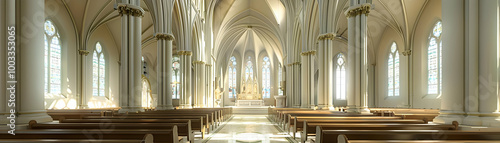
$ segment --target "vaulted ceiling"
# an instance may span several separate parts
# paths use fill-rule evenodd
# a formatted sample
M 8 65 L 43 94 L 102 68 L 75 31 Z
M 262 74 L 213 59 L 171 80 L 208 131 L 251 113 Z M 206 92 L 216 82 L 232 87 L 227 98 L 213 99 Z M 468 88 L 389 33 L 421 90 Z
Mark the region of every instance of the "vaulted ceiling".
M 254 42 L 255 50 L 264 50 L 276 54 L 280 60 L 283 55 L 283 50 L 286 34 L 290 34 L 292 28 L 286 28 L 285 6 L 281 3 L 288 0 L 217 0 L 213 13 L 212 22 L 213 27 L 214 45 L 213 53 L 216 57 L 225 55 L 228 51 L 232 51 L 237 47 L 245 47 L 249 41 Z M 421 14 L 429 0 L 372 0 L 373 7 L 368 19 L 368 27 L 369 47 L 371 47 L 371 54 L 376 53 L 382 34 L 389 28 L 397 32 L 399 37 L 405 41 L 405 47 L 411 45 L 412 35 L 415 31 L 417 22 L 420 18 Z M 120 51 L 121 43 L 121 22 L 118 13 L 115 9 L 116 0 L 60 0 L 64 5 L 72 18 L 73 25 L 77 31 L 79 44 L 83 46 L 97 28 L 104 26 L 108 29 L 112 35 L 118 51 Z M 346 39 L 347 36 L 347 20 L 343 12 L 348 9 L 349 0 L 338 0 L 337 3 L 337 12 L 334 13 L 337 17 L 334 22 L 338 24 L 333 31 Z M 152 18 L 144 1 L 141 1 L 141 7 L 147 12 L 142 19 L 142 41 L 146 42 L 151 40 L 154 33 Z M 143 49 L 154 54 L 155 48 Z M 210 3 L 211 0 L 205 0 L 205 3 Z

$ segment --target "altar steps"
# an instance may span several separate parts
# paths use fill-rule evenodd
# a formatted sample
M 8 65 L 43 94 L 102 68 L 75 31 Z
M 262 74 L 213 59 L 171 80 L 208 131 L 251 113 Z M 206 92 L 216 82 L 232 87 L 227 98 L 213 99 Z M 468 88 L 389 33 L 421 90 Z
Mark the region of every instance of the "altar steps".
M 233 109 L 233 114 L 242 115 L 267 115 L 268 113 L 268 108 L 267 106 L 263 106 L 261 107 L 232 107 Z

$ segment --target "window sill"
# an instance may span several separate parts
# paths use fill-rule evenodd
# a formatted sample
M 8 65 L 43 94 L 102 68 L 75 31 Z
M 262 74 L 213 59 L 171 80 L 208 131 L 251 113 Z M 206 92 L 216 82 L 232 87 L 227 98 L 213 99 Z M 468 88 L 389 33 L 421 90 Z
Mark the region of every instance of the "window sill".
M 396 98 L 401 96 L 385 96 L 384 100 L 386 100 L 390 98 Z
M 440 99 L 441 98 L 441 94 L 427 94 L 423 96 L 422 95 L 422 99 Z
M 61 94 L 55 94 L 45 93 L 46 95 L 45 94 L 45 99 L 63 99 L 67 98 L 65 95 Z

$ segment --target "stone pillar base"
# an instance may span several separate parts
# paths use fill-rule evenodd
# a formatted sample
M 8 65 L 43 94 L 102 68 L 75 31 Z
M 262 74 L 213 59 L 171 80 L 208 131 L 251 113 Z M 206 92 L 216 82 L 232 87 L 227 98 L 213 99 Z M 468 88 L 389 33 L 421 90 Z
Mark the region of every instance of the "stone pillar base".
M 368 108 L 360 107 L 350 106 L 349 105 L 345 111 L 349 114 L 372 114 Z
M 123 108 L 119 110 L 118 113 L 128 113 L 126 112 L 130 113 L 143 112 L 144 112 L 144 109 L 141 107 L 121 107 Z
M 79 109 L 89 109 L 88 105 L 81 105 L 80 104 Z
M 452 124 L 453 121 L 457 121 L 459 124 L 463 124 L 464 117 L 463 115 L 451 114 L 440 114 L 440 115 L 435 118 L 434 118 L 433 122 L 435 123 L 442 124 Z
M 51 116 L 50 116 L 45 112 L 41 113 L 29 114 L 20 114 L 16 119 L 16 124 L 28 124 L 30 120 L 35 120 L 39 123 L 48 122 L 52 122 L 53 120 Z
M 500 117 L 481 117 L 482 121 L 482 126 L 496 127 L 500 127 Z
M 463 124 L 467 125 L 478 126 L 482 125 L 482 119 L 478 116 L 473 116 L 469 115 L 463 119 Z M 478 113 L 472 113 L 475 114 L 480 114 Z
M 11 120 L 7 119 L 8 115 L 0 115 L 0 124 L 6 125 L 4 124 L 11 124 L 9 123 L 10 121 Z
M 193 106 L 189 105 L 182 105 L 178 108 L 189 109 L 193 108 Z
M 159 106 L 154 109 L 158 110 L 172 110 L 175 108 L 171 105 L 166 105 L 164 106 Z

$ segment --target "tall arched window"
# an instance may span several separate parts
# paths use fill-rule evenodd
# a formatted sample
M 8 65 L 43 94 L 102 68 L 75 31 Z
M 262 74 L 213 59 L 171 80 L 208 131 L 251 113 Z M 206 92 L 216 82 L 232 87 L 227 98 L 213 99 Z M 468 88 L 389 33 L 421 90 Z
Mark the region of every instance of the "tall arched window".
M 98 42 L 97 42 L 94 49 L 93 56 L 93 95 L 96 96 L 105 96 L 105 65 L 106 67 L 105 58 L 103 53 L 103 49 L 100 43 Z
M 229 98 L 235 98 L 236 96 L 236 71 L 237 64 L 236 60 L 234 56 L 233 55 L 230 59 L 229 66 L 228 75 L 229 73 Z
M 278 77 L 278 84 L 279 90 L 278 91 L 278 95 L 283 95 L 283 90 L 281 88 L 282 74 L 282 67 L 280 62 L 279 66 Z
M 60 37 L 57 29 L 54 24 L 50 20 L 46 20 L 44 26 L 44 30 L 45 30 L 44 34 L 45 48 L 45 58 L 44 62 L 45 68 L 45 93 L 49 95 L 59 95 L 61 92 L 61 50 Z
M 263 84 L 262 94 L 263 98 L 270 98 L 270 74 L 271 76 L 270 69 L 270 62 L 268 57 L 267 56 L 263 58 L 262 77 L 262 86 Z
M 441 42 L 442 25 L 440 21 L 435 24 L 435 25 L 432 32 L 429 37 L 428 54 L 428 94 L 441 94 L 442 80 L 442 40 Z
M 151 90 L 151 86 L 149 80 L 148 81 L 147 77 L 143 76 L 142 79 L 142 88 L 143 86 L 142 91 L 142 107 L 144 107 L 151 108 L 152 106 L 152 101 Z
M 388 96 L 399 96 L 399 54 L 397 48 L 397 46 L 395 42 L 393 42 L 390 49 L 391 50 L 389 55 L 388 64 Z
M 245 71 L 245 76 L 247 80 L 249 79 L 253 80 L 253 66 L 250 55 L 247 59 Z
M 179 90 L 180 92 L 179 86 L 180 84 L 179 80 L 180 81 L 180 61 L 179 57 L 173 57 L 172 70 L 173 70 L 172 79 L 172 99 L 179 99 L 180 95 Z
M 142 74 L 146 76 L 147 77 L 149 77 L 147 65 L 147 63 L 144 57 L 142 55 Z
M 336 57 L 335 76 L 335 94 L 336 94 L 335 96 L 337 100 L 346 100 L 346 73 L 345 58 L 343 54 L 341 53 L 339 53 Z

